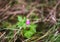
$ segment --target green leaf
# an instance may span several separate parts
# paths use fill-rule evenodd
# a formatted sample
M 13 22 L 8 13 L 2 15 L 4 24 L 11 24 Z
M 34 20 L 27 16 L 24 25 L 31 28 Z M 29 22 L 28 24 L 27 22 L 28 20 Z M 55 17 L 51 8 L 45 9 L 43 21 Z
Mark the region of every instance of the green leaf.
M 31 29 L 27 30 L 25 28 L 24 33 L 24 37 L 28 38 L 32 37 L 32 35 L 36 33 L 36 25 L 32 23 L 27 27 Z
M 23 25 L 24 29 L 26 29 L 26 24 Z
M 20 16 L 18 16 L 18 21 L 22 21 L 22 17 Z
M 24 37 L 29 38 L 34 34 L 30 31 L 26 31 L 26 34 L 25 32 Z

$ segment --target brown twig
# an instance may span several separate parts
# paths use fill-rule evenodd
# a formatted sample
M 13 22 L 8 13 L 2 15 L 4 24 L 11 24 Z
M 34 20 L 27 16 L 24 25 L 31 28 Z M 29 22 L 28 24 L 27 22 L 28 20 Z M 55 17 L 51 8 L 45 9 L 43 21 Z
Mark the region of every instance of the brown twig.
M 58 1 L 58 3 L 54 6 L 56 7 L 52 7 L 54 8 L 49 12 L 48 16 L 42 21 L 46 21 L 47 19 L 48 18 L 53 20 L 55 24 L 56 20 L 56 9 L 57 7 L 60 3 L 60 1 Z

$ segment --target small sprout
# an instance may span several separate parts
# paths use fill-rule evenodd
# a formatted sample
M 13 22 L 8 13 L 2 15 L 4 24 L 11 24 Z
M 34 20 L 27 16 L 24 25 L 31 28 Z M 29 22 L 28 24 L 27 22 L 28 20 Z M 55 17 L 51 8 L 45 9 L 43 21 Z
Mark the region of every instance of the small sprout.
M 36 25 L 32 23 L 31 22 L 30 20 L 25 17 L 23 19 L 22 16 L 18 16 L 18 24 L 17 22 L 18 27 L 23 27 L 23 32 L 22 30 L 23 35 L 25 38 L 29 38 L 33 36 L 36 32 Z

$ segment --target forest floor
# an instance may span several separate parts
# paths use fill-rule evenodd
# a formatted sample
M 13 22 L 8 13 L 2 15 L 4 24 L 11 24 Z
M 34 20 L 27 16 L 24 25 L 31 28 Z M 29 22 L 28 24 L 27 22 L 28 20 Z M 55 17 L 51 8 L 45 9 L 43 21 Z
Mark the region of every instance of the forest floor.
M 0 0 L 0 42 L 60 42 L 60 0 Z

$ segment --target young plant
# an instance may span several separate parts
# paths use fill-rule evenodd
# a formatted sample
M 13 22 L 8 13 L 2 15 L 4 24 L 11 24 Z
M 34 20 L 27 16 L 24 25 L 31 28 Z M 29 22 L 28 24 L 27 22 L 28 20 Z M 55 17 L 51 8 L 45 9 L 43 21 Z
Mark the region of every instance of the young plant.
M 18 16 L 18 21 L 17 25 L 18 27 L 22 27 L 23 29 L 23 35 L 25 38 L 29 38 L 33 36 L 36 32 L 36 25 L 31 22 L 30 21 L 30 20 L 25 17 Z

